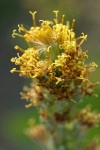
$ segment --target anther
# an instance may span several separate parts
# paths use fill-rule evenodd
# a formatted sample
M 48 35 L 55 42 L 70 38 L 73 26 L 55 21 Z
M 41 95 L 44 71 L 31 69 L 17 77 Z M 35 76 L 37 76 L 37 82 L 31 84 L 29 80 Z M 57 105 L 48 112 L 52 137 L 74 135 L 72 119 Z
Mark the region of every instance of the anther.
M 64 21 L 65 15 L 62 15 L 62 24 L 64 24 Z
M 14 48 L 17 50 L 18 50 L 23 53 L 25 52 L 23 49 L 16 45 Z
M 72 27 L 71 27 L 73 30 L 75 23 L 75 19 L 73 19 L 72 23 Z
M 14 68 L 9 72 L 13 73 L 16 72 L 20 72 L 20 70 L 16 70 L 16 68 Z

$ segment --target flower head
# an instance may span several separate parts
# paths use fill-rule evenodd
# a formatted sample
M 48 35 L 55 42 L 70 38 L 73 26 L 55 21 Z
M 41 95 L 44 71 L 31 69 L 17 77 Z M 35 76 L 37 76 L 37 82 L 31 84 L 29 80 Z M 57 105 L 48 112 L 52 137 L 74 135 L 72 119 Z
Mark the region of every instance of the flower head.
M 88 87 L 88 77 L 90 73 L 94 71 L 97 66 L 95 63 L 88 64 L 85 64 L 85 60 L 88 56 L 86 51 L 82 51 L 82 46 L 83 42 L 87 39 L 87 35 L 83 35 L 85 34 L 83 32 L 80 37 L 76 37 L 74 30 L 74 27 L 75 19 L 73 19 L 71 26 L 68 20 L 66 24 L 65 21 L 65 17 L 63 14 L 61 22 L 58 19 L 58 15 L 59 11 L 52 11 L 55 13 L 55 17 L 54 21 L 44 20 L 40 20 L 40 26 L 36 26 L 35 14 L 36 16 L 36 11 L 34 12 L 30 12 L 32 16 L 33 20 L 33 25 L 29 30 L 25 29 L 23 25 L 18 25 L 18 29 L 19 33 L 16 33 L 16 30 L 14 30 L 12 35 L 13 37 L 18 36 L 22 38 L 27 42 L 28 48 L 25 50 L 18 46 L 15 46 L 15 49 L 19 50 L 22 54 L 20 55 L 18 52 L 17 57 L 11 59 L 11 62 L 15 63 L 15 65 L 19 66 L 19 69 L 14 68 L 10 71 L 13 72 L 19 72 L 20 76 L 25 76 L 30 78 L 34 78 L 38 79 L 42 86 L 51 89 L 51 93 L 57 96 L 58 95 L 58 99 L 61 99 L 61 97 L 69 99 L 73 99 L 74 98 L 76 93 L 74 92 L 77 86 L 78 92 L 79 90 L 81 94 L 84 93 L 83 86 L 84 84 L 84 87 Z M 63 97 L 62 94 L 60 96 L 58 92 L 63 93 Z M 80 84 L 75 83 L 77 80 Z M 78 89 L 80 88 L 81 90 Z

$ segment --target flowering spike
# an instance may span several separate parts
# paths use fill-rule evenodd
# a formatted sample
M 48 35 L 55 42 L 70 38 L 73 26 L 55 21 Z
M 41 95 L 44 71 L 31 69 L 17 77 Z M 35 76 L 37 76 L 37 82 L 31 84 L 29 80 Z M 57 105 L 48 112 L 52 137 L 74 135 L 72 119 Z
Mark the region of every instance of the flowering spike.
M 36 27 L 36 20 L 35 16 L 37 12 L 38 11 L 31 12 L 33 11 L 29 11 L 29 12 L 32 16 L 33 22 L 34 27 Z
M 28 44 L 28 48 L 24 50 L 18 46 L 14 48 L 22 52 L 22 54 L 17 53 L 17 56 L 11 59 L 11 63 L 12 62 L 19 67 L 19 71 L 15 68 L 11 69 L 11 73 L 18 72 L 20 76 L 27 77 L 32 79 L 32 83 L 30 87 L 24 87 L 23 92 L 21 92 L 21 98 L 26 100 L 30 103 L 25 107 L 28 108 L 32 106 L 37 107 L 38 114 L 39 114 L 43 124 L 41 127 L 41 125 L 37 126 L 32 122 L 31 130 L 27 131 L 27 133 L 33 140 L 37 140 L 42 144 L 43 141 L 43 149 L 55 150 L 65 149 L 72 150 L 77 149 L 78 145 L 82 141 L 83 145 L 83 138 L 81 138 L 79 143 L 77 139 L 75 142 L 75 136 L 78 135 L 78 138 L 83 137 L 83 133 L 84 134 L 82 126 L 88 127 L 93 127 L 97 122 L 99 118 L 100 120 L 100 115 L 95 113 L 91 113 L 91 108 L 89 107 L 78 112 L 78 114 L 76 117 L 77 109 L 77 105 L 82 98 L 86 95 L 91 96 L 95 96 L 93 89 L 98 83 L 92 83 L 89 79 L 89 75 L 94 71 L 97 65 L 93 62 L 87 65 L 85 61 L 88 55 L 86 51 L 84 52 L 81 46 L 88 36 L 83 34 L 80 37 L 76 38 L 74 30 L 75 19 L 74 18 L 71 25 L 68 20 L 66 25 L 64 22 L 64 14 L 60 23 L 58 20 L 58 11 L 54 11 L 56 18 L 54 19 L 56 24 L 54 24 L 48 20 L 40 20 L 40 26 L 36 26 L 35 16 L 36 12 L 30 12 L 32 16 L 34 25 L 28 30 L 25 29 L 23 25 L 18 25 L 19 31 L 20 33 L 23 32 L 23 35 L 16 33 L 16 30 L 13 31 L 13 37 L 17 36 L 24 37 L 24 39 Z M 65 132 L 72 134 L 65 134 Z M 70 138 L 72 142 L 70 143 Z

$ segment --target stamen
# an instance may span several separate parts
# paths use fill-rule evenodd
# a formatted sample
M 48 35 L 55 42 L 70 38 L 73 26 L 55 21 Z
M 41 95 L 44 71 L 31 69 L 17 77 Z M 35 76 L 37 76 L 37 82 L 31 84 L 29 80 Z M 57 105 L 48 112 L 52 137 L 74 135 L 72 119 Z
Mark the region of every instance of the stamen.
M 28 108 L 32 107 L 33 105 L 31 102 L 30 104 L 26 104 L 25 107 Z
M 45 20 L 39 20 L 39 22 L 42 22 L 42 25 L 47 25 L 50 26 L 48 25 L 53 24 L 53 22 L 48 20 L 44 21 Z
M 29 11 L 29 12 L 32 16 L 33 22 L 34 27 L 36 27 L 36 20 L 35 16 L 37 12 L 38 11 L 33 12 Z
M 41 20 L 38 21 L 41 22 L 41 25 L 47 25 L 47 21 Z
M 56 17 L 55 21 L 57 25 L 58 23 L 58 15 L 59 11 L 57 10 L 52 11 L 55 13 Z
M 19 25 L 18 26 L 19 29 L 18 30 L 20 33 L 22 31 L 26 33 L 29 33 L 28 30 L 25 29 L 23 25 L 23 24 Z
M 17 50 L 18 50 L 23 53 L 25 52 L 24 49 L 23 49 L 20 47 L 16 45 L 14 48 Z
M 78 37 L 77 39 L 76 37 L 76 41 L 80 40 L 81 38 L 82 40 L 82 37 Z
M 48 60 L 50 63 L 50 50 L 51 46 L 50 46 L 47 48 Z
M 65 15 L 62 15 L 62 24 L 64 24 L 64 21 Z
M 92 66 L 94 67 L 98 67 L 98 65 L 94 62 L 92 62 Z
M 75 19 L 73 19 L 72 24 L 72 30 L 74 27 L 75 23 Z
M 70 22 L 68 20 L 66 24 L 69 30 L 70 27 Z
M 70 99 L 72 102 L 76 103 L 78 102 L 73 99 Z
M 20 36 L 18 37 L 24 38 L 23 35 L 16 33 L 16 30 L 13 30 L 13 32 L 12 37 L 15 38 L 15 36 Z
M 10 71 L 11 73 L 18 72 L 19 74 L 20 70 L 16 70 L 16 68 L 14 68 Z
M 87 38 L 87 35 L 85 35 L 82 33 L 83 34 L 82 38 L 83 38 L 79 45 L 80 47 Z

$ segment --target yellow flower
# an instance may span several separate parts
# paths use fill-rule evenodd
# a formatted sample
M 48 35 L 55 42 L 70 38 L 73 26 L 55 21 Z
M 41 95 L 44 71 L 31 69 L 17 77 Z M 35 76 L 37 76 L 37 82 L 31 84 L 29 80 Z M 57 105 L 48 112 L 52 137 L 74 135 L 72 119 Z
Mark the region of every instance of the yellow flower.
M 13 37 L 18 36 L 24 38 L 28 45 L 29 46 L 27 50 L 24 50 L 18 46 L 15 46 L 15 49 L 17 49 L 21 51 L 23 53 L 22 56 L 14 57 L 16 58 L 11 59 L 11 61 L 20 66 L 20 71 L 19 69 L 20 75 L 24 76 L 24 75 L 28 77 L 41 76 L 41 72 L 40 70 L 40 74 L 37 75 L 37 70 L 44 65 L 41 64 L 44 63 L 46 67 L 45 67 L 44 71 L 46 68 L 48 71 L 48 62 L 50 67 L 51 65 L 51 64 L 55 62 L 56 58 L 59 62 L 59 58 L 63 57 L 65 54 L 65 57 L 71 57 L 70 54 L 71 56 L 70 52 L 76 52 L 78 46 L 80 48 L 81 43 L 85 40 L 86 36 L 84 34 L 78 38 L 75 38 L 75 34 L 73 30 L 74 29 L 69 26 L 69 23 L 68 23 L 64 25 L 64 14 L 62 17 L 62 22 L 60 23 L 58 23 L 58 11 L 54 11 L 55 15 L 56 13 L 56 18 L 55 20 L 56 24 L 55 24 L 51 21 L 45 20 L 47 21 L 41 20 L 40 21 L 40 26 L 36 26 L 35 16 L 36 12 L 33 13 L 31 12 L 33 18 L 33 22 L 34 26 L 29 29 L 31 30 L 26 30 L 23 25 L 18 25 L 18 29 L 19 33 L 17 33 L 16 34 L 16 30 L 14 30 L 12 35 Z M 77 40 L 78 40 L 81 39 L 83 40 L 78 44 L 77 45 Z M 75 20 L 73 20 L 72 25 L 73 28 L 74 24 Z M 60 65 L 62 65 L 65 63 L 61 62 Z M 24 34 L 22 34 L 19 32 L 24 32 Z M 10 72 L 12 72 L 16 71 L 14 68 L 14 70 Z M 39 68 L 37 67 L 38 65 L 39 67 Z M 36 70 L 34 69 L 37 68 Z M 33 66 L 33 70 L 32 68 Z
M 82 46 L 83 42 L 87 39 L 87 35 L 82 34 L 80 37 L 76 37 L 74 30 L 74 26 L 75 20 L 74 18 L 71 25 L 67 20 L 67 23 L 65 23 L 65 17 L 63 14 L 61 22 L 58 19 L 58 15 L 59 11 L 54 11 L 55 15 L 55 17 L 54 21 L 44 20 L 40 20 L 40 26 L 38 26 L 37 27 L 35 18 L 36 12 L 30 12 L 32 16 L 33 20 L 33 25 L 29 30 L 25 29 L 23 25 L 18 25 L 18 29 L 19 33 L 16 33 L 16 30 L 14 30 L 12 35 L 13 37 L 18 36 L 22 38 L 26 41 L 28 46 L 26 50 L 25 50 L 18 46 L 15 46 L 15 49 L 19 50 L 22 54 L 21 56 L 18 52 L 17 57 L 11 59 L 11 61 L 16 64 L 15 65 L 19 66 L 19 69 L 14 68 L 10 71 L 13 72 L 19 72 L 20 76 L 25 76 L 30 78 L 34 78 L 38 79 L 42 86 L 46 87 L 51 89 L 51 93 L 59 94 L 57 93 L 59 92 L 63 92 L 68 93 L 68 94 L 64 96 L 68 98 L 72 96 L 73 90 L 66 88 L 71 85 L 72 83 L 75 87 L 74 80 L 81 80 L 80 84 L 81 84 L 81 90 L 82 88 L 83 90 L 81 82 L 82 83 L 85 79 L 88 80 L 88 77 L 90 73 L 94 71 L 97 66 L 95 63 L 88 64 L 90 65 L 85 64 L 85 59 L 88 57 L 87 52 L 82 51 Z M 60 88 L 63 84 L 63 89 L 60 89 Z M 58 91 L 57 90 L 58 86 L 59 87 Z M 70 84 L 67 83 L 70 81 Z

